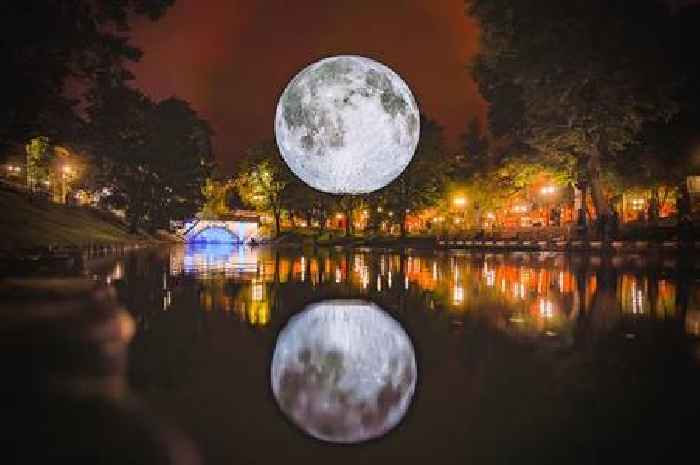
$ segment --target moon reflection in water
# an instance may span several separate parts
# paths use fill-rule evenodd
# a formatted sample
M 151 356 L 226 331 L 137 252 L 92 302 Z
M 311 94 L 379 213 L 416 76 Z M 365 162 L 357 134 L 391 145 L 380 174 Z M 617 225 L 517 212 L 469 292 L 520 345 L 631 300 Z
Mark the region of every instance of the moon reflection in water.
M 273 393 L 282 411 L 298 426 L 313 437 L 330 442 L 355 443 L 381 436 L 396 426 L 405 415 L 415 390 L 417 371 L 414 349 L 408 336 L 398 322 L 373 303 L 359 300 L 331 300 L 313 304 L 291 319 L 279 334 L 272 361 L 271 374 Z

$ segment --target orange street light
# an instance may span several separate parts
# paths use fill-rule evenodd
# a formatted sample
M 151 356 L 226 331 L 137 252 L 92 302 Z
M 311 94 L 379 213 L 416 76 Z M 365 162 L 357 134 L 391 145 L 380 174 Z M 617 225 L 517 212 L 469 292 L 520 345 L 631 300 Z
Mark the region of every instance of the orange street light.
M 555 187 L 553 186 L 545 186 L 541 188 L 541 193 L 546 196 L 550 196 L 549 195 L 554 193 L 555 191 Z M 549 202 L 547 202 L 545 216 L 546 226 L 550 226 L 550 211 L 551 205 L 550 207 Z

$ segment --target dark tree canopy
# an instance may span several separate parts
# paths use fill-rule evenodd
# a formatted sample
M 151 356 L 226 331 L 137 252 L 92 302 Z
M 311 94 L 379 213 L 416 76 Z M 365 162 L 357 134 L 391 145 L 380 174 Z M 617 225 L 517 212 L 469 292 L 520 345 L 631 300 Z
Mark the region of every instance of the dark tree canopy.
M 468 2 L 470 12 L 480 21 L 482 30 L 482 47 L 473 69 L 482 93 L 490 103 L 489 124 L 493 136 L 522 140 L 543 154 L 558 159 L 573 157 L 578 160 L 580 179 L 590 185 L 598 214 L 607 215 L 608 207 L 600 186 L 601 163 L 635 142 L 645 124 L 656 121 L 668 121 L 679 109 L 673 97 L 676 81 L 667 55 L 670 14 L 666 4 L 653 0 L 642 0 L 634 2 L 603 0 L 474 0 Z
M 90 95 L 90 105 L 87 111 L 89 119 L 83 141 L 102 175 L 101 184 L 111 189 L 113 200 L 126 209 L 128 219 L 132 227 L 164 227 L 170 218 L 185 218 L 197 212 L 204 202 L 201 188 L 213 167 L 213 157 L 210 140 L 212 133 L 207 122 L 203 120 L 192 110 L 187 102 L 172 98 L 156 103 L 130 87 L 104 82 Z
M 391 211 L 395 212 L 397 221 L 401 228 L 401 236 L 405 235 L 406 217 L 407 213 L 434 205 L 441 197 L 444 192 L 448 177 L 454 172 L 454 160 L 447 154 L 442 127 L 432 120 L 422 116 L 421 121 L 421 132 L 419 142 L 413 158 L 406 169 L 396 179 L 383 189 L 376 193 L 382 197 L 382 203 Z
M 63 139 L 73 134 L 75 119 L 72 111 L 76 101 L 68 96 L 90 87 L 99 74 L 108 74 L 119 80 L 129 79 L 131 75 L 120 65 L 125 60 L 138 60 L 142 53 L 128 42 L 128 20 L 134 15 L 144 15 L 156 20 L 175 0 L 23 0 L 19 1 L 4 1 L 0 6 L 0 28 L 4 37 L 0 43 L 0 56 L 2 56 L 4 85 L 0 88 L 0 145 L 23 144 L 28 138 L 41 134 Z

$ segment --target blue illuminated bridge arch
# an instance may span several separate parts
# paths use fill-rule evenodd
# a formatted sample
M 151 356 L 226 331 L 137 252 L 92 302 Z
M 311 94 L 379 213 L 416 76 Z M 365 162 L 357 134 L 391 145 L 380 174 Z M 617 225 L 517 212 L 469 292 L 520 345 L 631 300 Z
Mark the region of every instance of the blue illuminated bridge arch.
M 186 243 L 239 244 L 247 243 L 254 239 L 259 241 L 258 232 L 258 222 L 244 219 L 238 220 L 196 220 L 187 224 L 180 234 Z
M 238 243 L 242 242 L 238 236 L 227 229 L 222 227 L 213 226 L 211 227 L 207 227 L 198 232 L 195 236 L 191 238 L 188 242 L 197 243 Z

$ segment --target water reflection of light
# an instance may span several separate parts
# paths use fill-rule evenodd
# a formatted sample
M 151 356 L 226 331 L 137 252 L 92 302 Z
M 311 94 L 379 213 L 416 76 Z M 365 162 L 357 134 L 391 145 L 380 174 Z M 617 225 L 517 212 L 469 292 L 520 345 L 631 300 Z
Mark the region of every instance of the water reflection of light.
M 264 292 L 264 283 L 260 281 L 253 280 L 251 284 L 251 297 L 254 302 L 258 302 L 263 300 Z
M 631 291 L 632 313 L 635 314 L 640 314 L 644 313 L 644 307 L 643 309 L 644 301 L 644 296 L 641 289 L 639 289 L 636 280 L 632 282 Z
M 484 260 L 482 273 L 486 281 L 487 288 L 488 287 L 493 287 L 495 284 L 495 280 L 496 276 L 495 269 L 489 268 L 488 263 Z
M 460 305 L 463 303 L 464 299 L 464 288 L 461 286 L 456 285 L 453 289 L 453 301 L 455 305 Z
M 280 301 L 278 296 L 293 291 L 295 285 L 305 282 L 321 286 L 321 293 L 341 286 L 330 283 L 348 283 L 347 290 L 362 291 L 362 295 L 383 295 L 384 300 L 404 296 L 403 291 L 384 296 L 388 289 L 405 288 L 409 306 L 416 299 L 424 300 L 423 307 L 458 314 L 484 308 L 483 316 L 500 328 L 520 334 L 543 336 L 549 331 L 565 337 L 578 322 L 576 317 L 603 303 L 612 309 L 604 318 L 616 318 L 614 301 L 600 300 L 594 268 L 575 275 L 563 260 L 557 264 L 549 258 L 536 262 L 519 255 L 468 253 L 452 256 L 407 257 L 402 264 L 400 254 L 357 251 L 350 255 L 322 250 L 307 258 L 299 252 L 269 250 L 263 247 L 255 249 L 259 258 L 248 249 L 225 244 L 206 247 L 177 246 L 172 249 L 169 268 L 153 270 L 156 309 L 171 310 L 182 306 L 182 287 L 190 286 L 190 280 L 172 277 L 189 272 L 199 279 L 195 301 L 201 302 L 201 311 L 236 312 L 228 315 L 251 325 L 268 324 Z M 605 296 L 616 299 L 623 313 L 639 318 L 643 315 L 665 318 L 683 317 L 686 333 L 700 337 L 700 311 L 694 306 L 699 298 L 690 296 L 688 312 L 680 316 L 676 310 L 681 298 L 673 278 L 661 279 L 657 276 L 647 276 L 643 270 L 628 272 L 626 268 L 603 291 L 613 291 Z M 126 272 L 137 273 L 135 263 L 118 258 L 103 270 L 97 279 L 116 279 Z M 242 263 L 250 256 L 253 274 L 230 277 L 235 262 Z M 284 280 L 290 280 L 290 286 L 276 286 Z M 378 273 L 382 262 L 386 274 Z M 304 293 L 316 290 L 304 288 Z M 323 273 L 324 266 L 331 272 Z
M 311 275 L 311 280 L 313 285 L 315 286 L 319 284 L 318 278 L 319 267 L 318 260 L 314 258 L 313 257 L 310 261 L 309 267 Z
M 124 267 L 122 261 L 117 261 L 119 262 L 116 262 L 113 270 L 112 271 L 112 275 L 111 275 L 113 280 L 119 280 L 123 278 L 124 274 Z
M 559 273 L 559 278 L 558 282 L 559 286 L 559 292 L 562 293 L 564 292 L 564 273 L 565 272 L 561 271 Z
M 163 310 L 167 310 L 171 304 L 171 292 L 169 289 L 164 296 L 163 299 Z
M 362 287 L 363 289 L 367 289 L 369 285 L 370 276 L 368 267 L 365 266 L 361 271 L 361 279 Z
M 514 282 L 513 285 L 513 296 L 516 298 L 525 299 L 526 297 L 526 289 L 523 283 L 518 282 Z
M 247 319 L 250 324 L 256 326 L 264 326 L 268 324 L 270 320 L 270 310 L 269 305 L 265 302 L 259 302 L 250 305 L 247 315 Z
M 486 283 L 488 287 L 493 287 L 495 283 L 495 270 L 489 270 L 486 275 Z
M 188 243 L 181 251 L 182 256 L 171 256 L 171 274 L 177 274 L 181 273 L 194 274 L 201 278 L 206 278 L 212 273 L 223 273 L 227 275 L 237 275 L 249 273 L 256 273 L 258 269 L 257 249 L 234 244 Z M 173 263 L 180 257 L 181 263 Z
M 546 299 L 540 299 L 539 306 L 540 316 L 547 319 L 552 318 L 554 315 L 553 303 Z
M 121 261 L 117 261 L 114 267 L 110 273 L 105 277 L 105 282 L 109 285 L 115 280 L 119 280 L 123 278 L 124 274 L 123 264 Z
M 695 336 L 700 336 L 700 310 L 688 310 L 686 316 L 686 320 L 685 325 L 687 334 Z
M 359 254 L 355 254 L 352 259 L 353 263 L 353 272 L 358 273 L 360 273 L 362 268 L 364 264 L 364 257 Z

